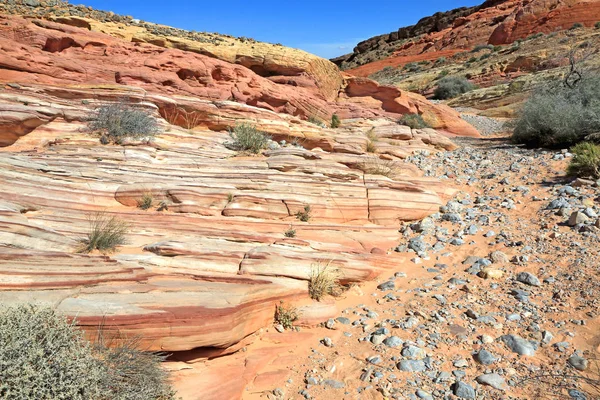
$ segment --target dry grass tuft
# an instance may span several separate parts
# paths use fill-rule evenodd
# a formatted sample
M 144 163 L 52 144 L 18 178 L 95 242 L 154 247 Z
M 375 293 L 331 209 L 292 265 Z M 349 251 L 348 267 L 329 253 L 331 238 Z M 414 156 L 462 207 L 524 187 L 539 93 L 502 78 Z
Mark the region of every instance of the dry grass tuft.
M 311 273 L 309 281 L 309 294 L 312 299 L 319 301 L 324 297 L 328 295 L 336 297 L 340 296 L 342 292 L 342 287 L 340 283 L 341 271 L 337 268 L 331 267 L 331 260 L 325 266 L 321 263 L 314 264 L 311 268 Z
M 370 157 L 358 166 L 365 174 L 378 175 L 387 177 L 391 179 L 395 179 L 405 174 L 403 172 L 409 170 L 406 168 L 399 162 L 391 160 L 384 160 L 377 157 Z
M 127 223 L 114 216 L 109 216 L 104 213 L 100 212 L 89 217 L 90 229 L 88 235 L 80 241 L 83 246 L 80 252 L 87 253 L 97 250 L 104 253 L 109 253 L 114 252 L 117 246 L 126 244 L 126 235 L 129 228 Z
M 147 210 L 151 208 L 153 206 L 154 202 L 154 198 L 151 192 L 147 192 L 142 195 L 142 197 L 138 202 L 138 208 L 142 209 L 143 210 Z

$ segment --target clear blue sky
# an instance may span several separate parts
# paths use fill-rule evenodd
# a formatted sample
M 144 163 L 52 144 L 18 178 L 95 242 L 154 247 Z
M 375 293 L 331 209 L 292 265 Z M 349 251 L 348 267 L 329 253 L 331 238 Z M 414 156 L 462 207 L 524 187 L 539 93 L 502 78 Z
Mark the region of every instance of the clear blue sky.
M 344 1 L 330 0 L 279 1 L 243 0 L 229 0 L 225 1 L 205 0 L 178 1 L 166 0 L 70 0 L 74 4 L 85 4 L 94 8 L 131 16 L 147 21 L 189 30 L 215 32 L 237 36 L 244 36 L 272 43 L 281 43 L 285 46 L 299 48 L 327 58 L 349 53 L 358 42 L 373 36 L 394 31 L 401 27 L 414 24 L 422 17 L 459 7 L 481 4 L 484 0 L 411 0 L 407 1 L 395 0 L 348 0 Z

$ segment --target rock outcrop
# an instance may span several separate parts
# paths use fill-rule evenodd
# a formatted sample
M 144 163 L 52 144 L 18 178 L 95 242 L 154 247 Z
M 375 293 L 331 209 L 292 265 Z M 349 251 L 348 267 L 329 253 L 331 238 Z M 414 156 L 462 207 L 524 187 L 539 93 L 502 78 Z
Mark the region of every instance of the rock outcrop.
M 228 49 L 167 29 L 56 2 L 56 13 L 49 13 L 49 1 L 2 4 L 4 12 L 32 11 L 29 17 L 0 14 L 0 275 L 0 301 L 7 305 L 36 302 L 54 307 L 77 321 L 91 335 L 102 325 L 106 334 L 119 338 L 137 336 L 146 349 L 175 352 L 171 366 L 181 393 L 206 393 L 205 399 L 238 398 L 244 387 L 206 378 L 231 376 L 232 370 L 251 375 L 257 355 L 235 353 L 273 320 L 275 306 L 282 301 L 303 308 L 300 324 L 313 325 L 338 313 L 334 301 L 315 302 L 308 297 L 307 285 L 314 271 L 325 266 L 339 270 L 341 284 L 348 285 L 373 279 L 396 266 L 386 255 L 398 244 L 400 222 L 420 219 L 435 212 L 456 191 L 448 183 L 427 177 L 405 159 L 417 153 L 427 154 L 457 148 L 447 137 L 453 134 L 477 136 L 477 131 L 448 108 L 430 103 L 420 96 L 342 74 L 331 62 L 298 51 L 268 44 L 235 45 Z M 85 123 L 100 105 L 124 101 L 148 112 L 161 127 L 154 140 L 126 140 L 120 145 L 102 145 Z M 92 218 L 116 217 L 127 226 L 126 242 L 113 254 L 81 254 L 82 242 L 89 233 Z M 270 134 L 269 149 L 256 156 L 235 153 L 226 146 L 231 138 L 226 129 L 247 122 Z M 405 113 L 420 113 L 433 128 L 413 129 L 394 122 Z M 335 112 L 342 118 L 342 126 L 334 130 L 305 120 L 309 117 L 326 120 Z M 146 196 L 152 200 L 148 211 L 138 207 Z M 310 215 L 303 220 L 297 216 L 309 207 Z
M 477 7 L 457 9 L 422 19 L 418 24 L 388 34 L 375 37 L 359 43 L 351 54 L 334 59 L 339 66 L 356 76 L 366 76 L 381 70 L 385 67 L 402 65 L 412 61 L 435 60 L 452 52 L 469 50 L 478 45 L 502 45 L 509 44 L 537 33 L 548 33 L 562 29 L 567 29 L 577 23 L 590 27 L 594 26 L 600 18 L 600 3 L 596 1 L 578 0 L 497 0 L 485 2 Z

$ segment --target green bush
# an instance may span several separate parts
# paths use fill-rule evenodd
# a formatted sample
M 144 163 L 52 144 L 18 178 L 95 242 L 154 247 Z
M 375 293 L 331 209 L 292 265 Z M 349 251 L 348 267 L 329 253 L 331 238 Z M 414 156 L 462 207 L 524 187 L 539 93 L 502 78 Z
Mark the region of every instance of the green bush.
M 398 124 L 408 126 L 412 129 L 421 129 L 430 127 L 423 119 L 421 115 L 417 114 L 405 114 L 398 120 Z
M 128 344 L 109 349 L 101 342 L 91 343 L 85 340 L 81 331 L 52 309 L 29 305 L 0 309 L 0 398 L 7 400 L 35 399 L 40 400 L 110 400 L 114 399 L 131 400 L 167 400 L 174 399 L 174 393 L 169 386 L 166 373 L 159 366 L 164 357 L 151 353 L 145 353 Z
M 454 76 L 448 76 L 440 80 L 434 92 L 434 97 L 437 99 L 446 99 L 453 98 L 470 91 L 476 88 L 476 86 L 464 77 Z
M 536 147 L 567 147 L 583 140 L 586 136 L 600 131 L 600 75 L 586 77 L 582 80 L 572 89 L 558 83 L 551 85 L 536 92 L 525 102 L 515 123 L 512 138 L 514 142 Z
M 262 150 L 266 148 L 270 138 L 270 136 L 263 132 L 258 130 L 253 126 L 245 123 L 237 124 L 233 129 L 228 130 L 232 141 L 229 145 L 230 148 L 237 151 L 244 151 L 257 154 Z
M 583 177 L 600 178 L 600 146 L 587 142 L 580 142 L 571 149 L 573 156 L 567 170 L 568 174 Z
M 594 25 L 596 29 L 600 29 L 600 21 L 598 22 Z
M 581 23 L 575 23 L 571 26 L 570 30 L 574 30 L 577 29 L 582 28 L 585 26 Z
M 102 106 L 97 108 L 91 118 L 87 121 L 89 129 L 93 132 L 97 132 L 102 134 L 100 141 L 105 145 L 111 142 L 119 144 L 126 138 L 140 139 L 153 137 L 158 133 L 159 128 L 155 119 L 150 113 L 145 110 L 123 102 L 120 102 Z
M 475 53 L 484 50 L 493 50 L 494 46 L 490 44 L 485 44 L 487 45 L 478 45 L 474 47 L 471 51 L 471 53 Z
M 341 123 L 339 116 L 337 114 L 333 114 L 332 116 L 331 123 L 331 128 L 335 128 L 334 129 L 339 127 Z
M 113 216 L 109 216 L 102 213 L 93 214 L 89 219 L 90 226 L 87 236 L 80 242 L 84 245 L 80 252 L 88 253 L 95 250 L 105 253 L 110 253 L 115 251 L 116 247 L 126 243 L 126 235 L 128 231 L 128 225 L 123 221 Z

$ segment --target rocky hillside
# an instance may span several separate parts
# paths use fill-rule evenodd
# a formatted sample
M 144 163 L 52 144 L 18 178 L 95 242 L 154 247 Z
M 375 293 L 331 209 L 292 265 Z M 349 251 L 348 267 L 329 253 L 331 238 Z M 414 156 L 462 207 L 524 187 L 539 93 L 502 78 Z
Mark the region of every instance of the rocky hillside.
M 458 9 L 424 18 L 413 26 L 399 29 L 398 31 L 372 38 L 358 44 L 352 53 L 333 60 L 339 66 L 357 76 L 367 76 L 388 66 L 397 66 L 412 61 L 434 60 L 440 57 L 471 49 L 478 45 L 506 45 L 537 33 L 549 33 L 557 30 L 566 29 L 578 23 L 591 28 L 600 20 L 600 2 L 584 0 L 495 0 L 486 2 L 476 7 Z M 415 57 L 407 61 L 406 57 Z

